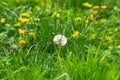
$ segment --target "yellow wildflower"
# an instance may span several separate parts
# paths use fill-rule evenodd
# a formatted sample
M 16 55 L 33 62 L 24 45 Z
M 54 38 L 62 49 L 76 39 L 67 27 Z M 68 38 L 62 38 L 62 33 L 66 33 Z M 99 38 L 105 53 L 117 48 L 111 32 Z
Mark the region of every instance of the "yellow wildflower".
M 107 7 L 108 6 L 105 5 L 101 6 L 101 9 L 107 9 Z
M 28 34 L 32 36 L 36 35 L 35 34 L 35 32 L 29 32 Z
M 19 31 L 19 34 L 23 35 L 25 32 L 25 30 L 21 29 L 17 30 Z
M 1 23 L 5 23 L 6 19 L 5 18 L 1 18 L 0 21 Z
M 82 18 L 80 17 L 78 17 L 73 20 L 77 21 L 81 21 Z
M 19 44 L 23 46 L 24 44 L 25 46 L 26 42 L 25 40 L 21 40 L 20 39 Z
M 73 38 L 74 36 L 74 38 L 78 36 L 80 33 L 79 31 L 75 31 L 72 35 Z
M 92 6 L 90 3 L 86 2 L 82 4 L 84 5 L 82 6 L 88 7 L 86 8 L 91 8 Z
M 35 21 L 38 22 L 40 21 L 40 18 L 34 18 Z
M 54 12 L 51 17 L 53 17 L 60 18 L 60 14 L 58 12 Z
M 60 18 L 60 14 L 58 12 L 56 15 L 56 18 Z
M 107 41 L 111 41 L 112 40 L 110 36 L 106 36 L 105 38 Z
M 94 20 L 94 15 L 92 13 L 90 16 L 91 21 L 92 20 Z
M 108 46 L 108 49 L 111 50 L 113 49 L 113 46 Z
M 97 15 L 98 11 L 96 9 L 94 12 L 93 10 L 93 15 Z
M 25 12 L 21 14 L 22 16 L 26 17 L 30 17 L 30 14 L 26 12 Z
M 99 6 L 94 6 L 93 9 L 99 9 L 101 7 Z
M 89 20 L 85 20 L 85 23 L 89 23 Z
M 106 19 L 102 19 L 100 23 L 102 24 L 106 23 L 107 20 Z
M 19 27 L 20 25 L 20 23 L 18 23 L 14 24 L 15 27 Z
M 29 19 L 25 18 L 18 18 L 19 21 L 23 23 L 29 22 Z

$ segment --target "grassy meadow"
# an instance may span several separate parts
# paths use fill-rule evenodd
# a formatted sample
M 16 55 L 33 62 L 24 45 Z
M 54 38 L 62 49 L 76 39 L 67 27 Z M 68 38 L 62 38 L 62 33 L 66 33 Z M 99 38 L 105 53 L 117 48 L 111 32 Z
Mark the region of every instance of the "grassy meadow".
M 0 0 L 0 80 L 120 80 L 120 4 L 120 0 Z M 55 37 L 60 34 L 63 37 Z

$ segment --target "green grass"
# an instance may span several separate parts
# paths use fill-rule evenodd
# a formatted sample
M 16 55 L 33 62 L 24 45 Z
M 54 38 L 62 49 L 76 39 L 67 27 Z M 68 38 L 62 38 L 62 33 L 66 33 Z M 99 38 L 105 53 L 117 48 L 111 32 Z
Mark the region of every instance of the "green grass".
M 0 80 L 120 80 L 120 24 L 120 14 L 119 16 L 120 10 L 120 1 L 118 0 L 115 1 L 111 0 L 73 0 L 0 0 L 0 19 L 4 18 L 7 20 L 3 23 L 0 22 Z M 87 8 L 83 6 L 83 2 L 88 2 L 94 6 L 98 5 L 99 6 L 106 5 L 108 9 L 99 9 L 97 14 L 94 19 L 95 20 L 90 20 L 89 15 L 95 10 L 92 8 Z M 58 34 L 63 34 L 67 39 L 67 44 L 60 49 L 60 46 L 54 43 L 53 40 L 54 36 Z M 20 15 L 24 12 L 30 13 L 29 22 L 25 23 L 20 23 L 20 27 L 15 27 L 14 24 L 19 22 L 18 18 L 23 17 Z M 55 17 L 51 17 L 55 11 L 60 14 L 60 18 Z M 79 31 L 80 33 L 76 38 L 72 37 L 72 35 L 75 31 Z M 20 35 L 18 29 L 26 30 L 24 35 Z M 20 45 L 19 42 L 21 40 L 26 40 L 26 45 Z M 35 36 L 30 36 L 28 33 L 31 31 L 35 32 Z M 75 21 L 74 19 L 81 16 L 82 20 L 80 21 Z M 105 18 L 107 21 L 101 25 L 101 20 Z M 35 22 L 34 18 L 40 18 L 40 22 Z M 34 6 L 39 6 L 40 8 L 38 11 Z M 105 39 L 108 35 L 110 38 Z M 85 20 L 89 20 L 87 24 Z M 108 48 L 109 45 L 113 48 Z

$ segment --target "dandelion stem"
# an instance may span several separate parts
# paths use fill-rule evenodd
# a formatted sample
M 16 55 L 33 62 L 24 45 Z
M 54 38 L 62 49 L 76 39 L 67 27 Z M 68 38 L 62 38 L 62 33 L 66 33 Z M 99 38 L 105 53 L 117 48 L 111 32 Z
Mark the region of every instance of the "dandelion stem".
M 62 46 L 59 46 L 57 54 L 58 57 L 57 58 L 56 64 L 57 64 L 60 58 L 60 54 Z

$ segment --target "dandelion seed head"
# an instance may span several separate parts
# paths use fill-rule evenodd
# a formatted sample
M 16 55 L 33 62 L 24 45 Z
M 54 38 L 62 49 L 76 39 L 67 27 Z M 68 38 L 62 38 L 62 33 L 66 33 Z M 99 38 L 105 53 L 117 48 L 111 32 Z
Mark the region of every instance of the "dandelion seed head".
M 53 40 L 55 43 L 56 44 L 60 45 L 61 46 L 65 46 L 67 42 L 67 38 L 64 36 L 60 34 L 59 34 L 55 36 Z

